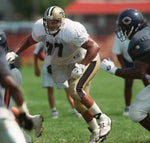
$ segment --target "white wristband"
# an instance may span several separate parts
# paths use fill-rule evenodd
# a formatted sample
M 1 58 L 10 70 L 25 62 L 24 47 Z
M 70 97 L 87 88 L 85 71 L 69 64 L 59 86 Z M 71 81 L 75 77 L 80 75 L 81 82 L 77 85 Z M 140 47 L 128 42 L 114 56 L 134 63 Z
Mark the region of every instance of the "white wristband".
M 119 69 L 117 67 L 113 67 L 112 70 L 112 74 L 115 74 L 117 69 Z
M 29 111 L 25 102 L 24 101 L 22 105 L 18 107 L 20 113 L 25 113 L 29 114 Z

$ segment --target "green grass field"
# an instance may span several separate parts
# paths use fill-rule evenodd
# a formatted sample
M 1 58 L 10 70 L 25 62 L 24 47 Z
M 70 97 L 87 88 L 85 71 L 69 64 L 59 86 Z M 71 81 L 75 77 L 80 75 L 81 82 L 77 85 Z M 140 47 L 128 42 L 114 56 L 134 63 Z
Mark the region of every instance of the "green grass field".
M 50 114 L 50 110 L 49 105 L 47 99 L 47 90 L 41 87 L 42 77 L 35 77 L 34 72 L 32 65 L 28 67 L 22 67 L 21 71 L 22 73 L 23 80 L 21 88 L 23 92 L 25 99 L 31 114 L 39 114 L 43 115 L 44 119 L 44 125 L 43 123 L 44 128 L 42 136 L 38 138 L 34 138 L 34 131 L 28 132 L 33 138 L 33 143 L 88 143 L 90 133 L 87 128 L 87 125 L 83 119 L 75 118 L 73 112 L 65 94 L 64 90 L 59 90 L 55 88 L 54 92 L 55 100 L 56 107 L 59 113 L 59 119 L 51 119 Z M 111 131 L 106 140 L 105 143 L 150 143 L 150 137 L 149 132 L 142 127 L 138 124 L 134 123 L 127 117 L 122 116 L 123 111 L 125 106 L 124 103 L 123 89 L 124 83 L 123 79 L 109 74 L 101 70 L 97 74 L 92 81 L 90 92 L 91 96 L 96 102 L 104 113 L 110 117 L 112 121 L 112 127 Z M 132 102 L 134 101 L 136 94 L 144 87 L 141 80 L 135 80 L 133 87 L 133 95 Z

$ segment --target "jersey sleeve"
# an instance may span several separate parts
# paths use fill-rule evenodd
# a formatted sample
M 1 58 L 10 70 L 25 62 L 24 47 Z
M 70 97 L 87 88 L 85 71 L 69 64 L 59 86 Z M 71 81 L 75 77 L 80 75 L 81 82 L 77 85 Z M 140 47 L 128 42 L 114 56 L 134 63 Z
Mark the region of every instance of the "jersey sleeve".
M 134 62 L 134 60 L 137 60 L 142 61 L 148 63 L 150 63 L 150 41 L 148 40 L 146 41 L 140 43 L 140 44 L 133 46 L 130 44 L 129 46 L 129 50 L 128 51 Z
M 82 24 L 78 23 L 76 23 L 73 30 L 72 31 L 71 35 L 70 33 L 71 42 L 78 47 L 82 47 L 80 46 L 82 45 L 86 42 L 88 41 L 88 37 L 89 35 L 86 30 L 84 26 Z
M 45 34 L 45 30 L 43 24 L 43 19 L 40 19 L 34 23 L 32 31 L 32 37 L 35 41 L 39 42 L 44 40 Z
M 115 36 L 114 44 L 113 45 L 112 52 L 117 55 L 121 55 L 122 53 L 121 47 L 122 47 L 121 41 L 116 37 L 118 36 Z

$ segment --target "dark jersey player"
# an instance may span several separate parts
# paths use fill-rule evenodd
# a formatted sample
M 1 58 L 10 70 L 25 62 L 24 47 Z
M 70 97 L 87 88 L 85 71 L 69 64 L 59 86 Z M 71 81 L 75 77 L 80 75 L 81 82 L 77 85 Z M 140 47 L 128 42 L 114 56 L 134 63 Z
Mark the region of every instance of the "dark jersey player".
M 118 18 L 118 28 L 120 28 L 123 32 L 127 39 L 131 40 L 130 41 L 128 49 L 128 52 L 131 57 L 133 61 L 133 67 L 120 69 L 116 67 L 112 61 L 104 59 L 101 64 L 101 68 L 109 73 L 125 78 L 136 79 L 140 79 L 144 77 L 145 73 L 146 73 L 150 74 L 150 29 L 147 25 L 147 24 L 144 20 L 143 15 L 138 11 L 134 9 L 127 9 L 120 14 Z M 129 110 L 130 119 L 134 122 L 136 122 L 140 123 L 143 127 L 149 131 L 150 131 L 150 85 L 148 85 L 137 95 L 135 101 L 131 106 Z
M 8 109 L 11 109 L 14 103 L 13 98 L 12 100 L 11 95 L 9 91 L 9 88 L 5 88 L 0 85 L 0 91 L 2 95 L 2 99 L 5 103 Z M 8 61 L 8 63 L 11 70 L 11 73 L 13 77 L 20 87 L 22 81 L 22 77 L 20 72 L 15 66 L 14 62 L 9 62 L 9 58 Z M 6 36 L 4 32 L 1 32 L 0 35 L 0 43 L 2 50 L 6 51 L 4 52 L 7 53 L 9 51 L 6 39 Z
M 18 117 L 21 124 L 24 128 L 29 130 L 34 129 L 35 131 L 35 136 L 38 137 L 41 135 L 42 129 L 41 131 L 42 127 L 43 117 L 39 115 L 33 115 L 35 116 L 30 115 L 23 97 L 23 95 L 19 87 L 19 86 L 13 77 L 10 70 L 8 62 L 6 60 L 6 54 L 8 49 L 7 44 L 6 37 L 4 32 L 0 32 L 0 84 L 1 84 L 3 88 L 8 89 L 11 94 L 11 95 L 15 102 L 18 107 L 19 113 Z M 3 93 L 1 88 L 0 91 L 0 143 L 15 143 L 26 143 L 25 139 L 20 128 L 16 122 L 16 121 L 12 113 L 7 109 L 8 107 L 4 101 L 3 98 Z

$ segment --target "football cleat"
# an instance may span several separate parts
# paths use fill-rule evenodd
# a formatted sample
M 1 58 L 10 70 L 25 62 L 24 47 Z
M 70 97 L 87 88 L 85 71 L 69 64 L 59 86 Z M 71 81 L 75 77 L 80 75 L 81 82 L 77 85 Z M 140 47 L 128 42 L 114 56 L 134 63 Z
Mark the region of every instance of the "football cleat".
M 101 132 L 100 131 L 100 136 L 103 137 L 108 135 L 111 129 L 111 125 L 112 125 L 110 118 L 104 114 L 98 113 L 100 114 L 95 115 L 95 117 L 100 128 Z
M 91 128 L 87 128 L 90 130 L 91 134 L 89 141 L 89 143 L 100 143 L 100 139 L 101 141 L 100 136 L 100 129 L 92 130 Z
M 31 119 L 33 123 L 33 128 L 35 131 L 35 135 L 36 137 L 40 137 L 43 130 L 42 124 L 44 120 L 44 118 L 40 115 L 35 115 L 31 117 Z
M 100 138 L 100 142 L 104 142 L 106 139 L 106 135 Z
M 101 137 L 100 133 L 100 129 L 99 132 L 99 137 L 100 138 L 96 137 L 98 139 L 94 140 L 95 137 L 93 132 L 91 128 L 89 126 L 88 128 L 91 133 L 92 133 L 90 137 L 90 142 L 88 143 L 97 143 L 104 142 L 105 139 L 106 141 L 106 135 Z

